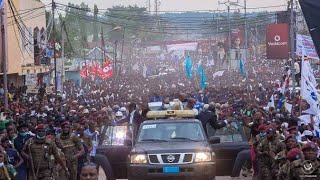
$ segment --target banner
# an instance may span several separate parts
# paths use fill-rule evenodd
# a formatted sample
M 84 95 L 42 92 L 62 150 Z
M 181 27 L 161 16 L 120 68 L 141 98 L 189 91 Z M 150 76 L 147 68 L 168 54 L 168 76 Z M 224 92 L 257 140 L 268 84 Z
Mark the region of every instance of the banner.
M 288 24 L 273 24 L 268 26 L 267 31 L 266 43 L 267 49 L 267 58 L 270 59 L 288 59 L 289 57 L 289 28 Z
M 179 44 L 167 45 L 167 49 L 169 53 L 170 52 L 174 50 L 176 51 L 177 50 L 183 50 L 192 51 L 196 51 L 198 46 L 198 43 L 196 42 L 194 43 L 189 43 Z
M 316 59 L 319 60 L 319 58 L 314 45 L 312 38 L 310 36 L 300 35 L 302 34 L 297 34 L 296 39 L 296 54 L 299 56 L 303 56 L 303 52 L 303 50 L 305 54 L 304 55 L 305 56 L 312 59 Z
M 320 6 L 320 0 L 299 0 L 300 5 L 310 33 L 314 43 L 318 56 L 320 56 L 320 21 L 319 23 L 320 15 L 320 10 L 319 12 Z

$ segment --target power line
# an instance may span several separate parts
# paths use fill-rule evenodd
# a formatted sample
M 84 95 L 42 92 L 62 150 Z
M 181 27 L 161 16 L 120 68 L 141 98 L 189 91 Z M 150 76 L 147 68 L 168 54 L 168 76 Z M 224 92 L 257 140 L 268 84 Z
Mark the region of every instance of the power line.
M 188 29 L 192 30 L 196 29 L 196 30 L 200 28 L 198 28 L 193 27 L 195 28 L 190 27 L 186 28 L 185 26 L 176 26 L 172 27 L 165 26 L 165 28 L 169 30 L 171 29 L 175 30 L 176 29 L 183 29 L 187 30 Z M 93 17 L 85 15 L 77 15 L 79 14 L 74 15 L 73 13 L 69 13 L 69 15 L 77 16 L 78 17 L 82 17 L 80 18 L 89 21 L 94 21 Z M 202 23 L 200 29 L 201 28 L 204 29 L 204 27 L 210 28 L 215 27 L 214 23 L 210 22 L 211 23 Z M 233 24 L 238 26 L 243 24 L 244 23 L 240 21 L 244 18 L 240 18 L 240 20 L 233 20 L 232 22 Z M 250 22 L 253 23 L 257 23 L 264 22 L 267 20 L 254 20 Z M 226 23 L 225 21 L 220 21 L 219 24 L 220 28 L 223 24 L 224 26 Z M 187 23 L 186 26 L 190 25 L 192 23 L 185 22 Z M 112 23 L 107 23 L 107 25 L 112 25 Z M 273 19 L 269 19 L 270 22 Z M 143 22 L 141 23 L 145 23 L 147 22 Z M 135 26 L 130 26 L 133 27 Z M 151 29 L 153 28 L 148 28 Z M 197 24 L 199 24 L 198 22 Z
M 158 34 L 180 34 L 178 35 L 185 34 L 191 34 L 189 33 L 178 33 L 168 32 L 154 31 L 150 31 L 139 28 L 141 29 L 139 29 L 136 27 L 130 26 L 128 25 L 125 27 L 131 30 L 146 32 Z M 73 17 L 74 17 L 85 20 L 95 21 L 94 19 L 90 19 L 88 16 L 84 17 L 82 17 L 78 15 L 72 15 L 72 13 L 68 14 Z M 108 25 L 112 26 L 114 24 L 110 23 L 109 23 L 97 20 L 96 22 L 106 25 Z M 229 31 L 220 31 L 217 33 L 224 33 Z M 257 22 L 253 22 L 255 23 L 264 22 L 266 21 L 255 21 Z M 212 32 L 210 33 L 200 33 L 203 34 L 212 34 Z M 187 29 L 181 29 L 184 30 L 189 30 Z M 176 29 L 172 29 L 170 30 L 174 30 Z M 149 30 L 151 29 L 150 27 Z M 209 30 L 208 28 L 207 30 Z

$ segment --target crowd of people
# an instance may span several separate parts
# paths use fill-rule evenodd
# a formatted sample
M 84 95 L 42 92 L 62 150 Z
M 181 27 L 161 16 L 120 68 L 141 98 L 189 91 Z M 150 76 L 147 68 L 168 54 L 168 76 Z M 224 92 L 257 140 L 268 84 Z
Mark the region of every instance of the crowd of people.
M 181 104 L 180 109 L 196 109 L 199 119 L 204 125 L 208 123 L 216 128 L 220 128 L 234 119 L 240 121 L 252 147 L 245 152 L 249 155 L 247 169 L 254 169 L 254 176 L 261 180 L 268 179 L 290 179 L 320 178 L 319 148 L 320 142 L 319 130 L 320 120 L 319 116 L 303 113 L 309 108 L 307 103 L 301 100 L 298 95 L 288 90 L 283 93 L 277 91 L 282 85 L 284 80 L 283 75 L 287 74 L 286 61 L 273 61 L 260 57 L 246 63 L 246 76 L 240 75 L 239 70 L 224 70 L 223 76 L 211 77 L 218 69 L 214 66 L 206 66 L 207 82 L 207 88 L 200 90 L 200 79 L 196 76 L 190 81 L 185 74 L 184 66 L 173 61 L 162 60 L 162 71 L 169 68 L 174 70 L 158 76 L 144 76 L 140 69 L 129 69 L 124 73 L 107 80 L 84 80 L 81 84 L 71 80 L 64 83 L 64 91 L 57 94 L 46 94 L 44 87 L 36 94 L 26 94 L 25 88 L 17 88 L 12 84 L 9 88 L 9 109 L 5 110 L 1 98 L 0 137 L 1 143 L 0 150 L 0 179 L 49 179 L 54 176 L 63 179 L 86 179 L 80 172 L 82 167 L 86 173 L 94 169 L 92 163 L 96 155 L 96 148 L 101 142 L 107 126 L 120 123 L 135 123 L 137 127 L 145 120 L 149 102 L 163 102 L 162 109 L 176 109 L 169 104 L 176 98 Z M 270 96 L 275 98 L 272 106 L 269 101 Z M 202 115 L 209 111 L 210 117 Z M 286 103 L 291 104 L 292 108 L 287 108 Z M 199 62 L 197 58 L 193 57 L 194 62 Z M 237 172 L 232 176 L 240 176 Z

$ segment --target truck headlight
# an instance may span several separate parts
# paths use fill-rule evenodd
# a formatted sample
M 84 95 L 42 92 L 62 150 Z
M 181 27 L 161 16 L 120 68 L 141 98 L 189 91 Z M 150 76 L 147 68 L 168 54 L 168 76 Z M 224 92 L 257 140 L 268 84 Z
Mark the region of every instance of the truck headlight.
M 209 152 L 198 152 L 200 153 L 196 153 L 195 156 L 195 162 L 207 162 L 212 160 L 212 154 Z
M 142 154 L 134 154 L 130 156 L 130 163 L 135 164 L 143 164 L 147 163 L 147 160 L 146 155 Z

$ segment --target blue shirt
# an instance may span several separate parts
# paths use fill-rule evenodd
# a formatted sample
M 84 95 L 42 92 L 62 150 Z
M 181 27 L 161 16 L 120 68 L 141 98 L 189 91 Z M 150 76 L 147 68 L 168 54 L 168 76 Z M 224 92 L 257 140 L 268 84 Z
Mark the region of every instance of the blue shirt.
M 7 151 L 6 152 L 8 156 L 9 160 L 9 164 L 12 164 L 10 165 L 15 166 L 20 160 L 18 153 L 15 149 L 9 148 L 5 150 Z

